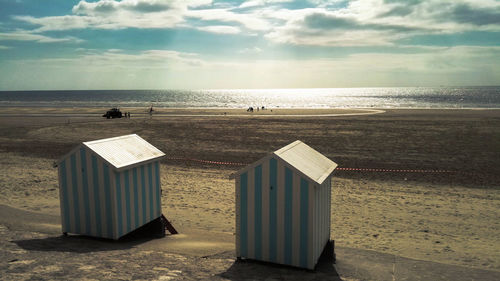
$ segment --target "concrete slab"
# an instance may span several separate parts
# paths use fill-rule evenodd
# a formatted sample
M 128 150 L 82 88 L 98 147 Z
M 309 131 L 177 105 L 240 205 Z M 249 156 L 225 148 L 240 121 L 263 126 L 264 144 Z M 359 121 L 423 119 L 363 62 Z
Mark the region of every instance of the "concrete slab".
M 384 253 L 366 250 L 342 247 L 337 247 L 336 250 L 337 259 L 336 268 L 339 275 L 343 278 L 350 278 L 356 280 L 420 281 L 426 281 L 431 280 L 435 281 L 446 280 L 461 281 L 459 280 L 490 281 L 500 280 L 500 272 L 465 267 L 463 266 L 451 265 L 428 261 L 417 260 Z
M 100 256 L 100 263 L 96 263 L 96 267 L 103 263 L 112 263 L 118 254 L 124 262 L 128 259 L 135 259 L 141 263 L 140 254 L 163 256 L 165 260 L 152 260 L 156 263 L 172 263 L 172 267 L 191 268 L 192 263 L 204 263 L 204 273 L 214 279 L 246 280 L 250 279 L 261 280 L 344 280 L 353 281 L 357 280 L 396 281 L 446 280 L 461 281 L 493 281 L 500 280 L 500 272 L 412 259 L 374 251 L 336 246 L 337 264 L 322 258 L 314 271 L 253 261 L 236 261 L 234 251 L 234 235 L 227 233 L 220 233 L 197 230 L 180 230 L 181 234 L 171 235 L 158 239 L 138 235 L 117 241 L 74 235 L 67 237 L 61 235 L 59 216 L 48 215 L 21 210 L 0 204 L 1 244 L 10 249 L 0 250 L 0 257 L 13 263 L 19 263 L 21 259 L 44 260 L 49 264 L 58 261 L 63 269 L 70 265 L 71 259 L 62 258 L 69 255 L 91 262 L 95 254 Z M 5 265 L 6 269 L 0 269 L 0 275 L 3 271 L 8 272 L 13 265 Z M 195 270 L 188 274 L 195 279 L 199 272 Z M 31 267 L 25 264 L 24 272 L 31 272 Z M 52 262 L 49 257 L 55 258 Z M 54 254 L 43 254 L 49 252 Z

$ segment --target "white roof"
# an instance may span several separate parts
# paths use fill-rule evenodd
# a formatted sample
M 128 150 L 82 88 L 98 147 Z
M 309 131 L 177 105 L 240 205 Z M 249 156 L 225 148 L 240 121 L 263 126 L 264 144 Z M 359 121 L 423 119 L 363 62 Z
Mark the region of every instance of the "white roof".
M 329 176 L 338 165 L 320 153 L 301 141 L 298 140 L 274 152 L 274 154 L 312 180 L 320 184 Z
M 147 162 L 165 156 L 164 153 L 149 143 L 136 134 L 98 140 L 87 142 L 83 142 L 83 144 L 117 169 L 120 169 L 141 163 Z
M 337 164 L 326 157 L 306 144 L 299 140 L 298 140 L 274 152 L 260 160 L 248 166 L 234 174 L 232 177 L 238 174 L 240 174 L 260 164 L 265 159 L 273 156 L 282 160 L 309 179 L 319 184 L 322 184 L 324 180 L 329 177 L 337 166 Z

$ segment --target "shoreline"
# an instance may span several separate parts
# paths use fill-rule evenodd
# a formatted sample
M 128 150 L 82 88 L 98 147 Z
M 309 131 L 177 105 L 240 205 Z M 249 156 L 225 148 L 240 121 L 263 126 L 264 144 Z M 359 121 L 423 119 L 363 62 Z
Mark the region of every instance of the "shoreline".
M 499 110 L 500 107 L 361 107 L 326 107 L 328 106 L 320 107 L 282 107 L 279 106 L 275 107 L 266 107 L 266 110 L 272 109 L 293 110 L 414 110 L 427 110 L 425 109 L 434 110 Z M 65 108 L 102 109 L 108 109 L 113 107 L 112 105 L 102 106 L 95 105 L 89 106 L 65 105 L 57 106 L 52 104 L 48 105 L 23 105 L 1 104 L 0 102 L 0 108 L 50 108 L 54 109 L 59 108 Z M 173 107 L 157 106 L 153 105 L 154 108 L 178 110 L 246 110 L 246 107 Z M 117 108 L 145 109 L 150 107 L 150 105 L 146 105 L 142 106 L 120 106 Z
M 180 117 L 185 116 L 234 116 L 238 117 L 247 116 L 276 116 L 281 117 L 286 116 L 301 117 L 299 116 L 319 117 L 359 115 L 379 114 L 389 112 L 405 112 L 410 113 L 415 112 L 436 113 L 441 112 L 455 112 L 459 111 L 468 112 L 500 112 L 500 108 L 268 108 L 264 110 L 249 112 L 243 108 L 194 108 L 153 107 L 154 109 L 152 116 L 176 116 Z M 1 107 L 0 117 L 34 117 L 39 116 L 62 117 L 80 116 L 81 117 L 100 117 L 110 108 L 106 107 L 38 107 L 25 106 L 21 107 Z M 150 116 L 148 111 L 149 107 L 121 107 L 120 109 L 123 113 L 128 112 L 137 116 Z

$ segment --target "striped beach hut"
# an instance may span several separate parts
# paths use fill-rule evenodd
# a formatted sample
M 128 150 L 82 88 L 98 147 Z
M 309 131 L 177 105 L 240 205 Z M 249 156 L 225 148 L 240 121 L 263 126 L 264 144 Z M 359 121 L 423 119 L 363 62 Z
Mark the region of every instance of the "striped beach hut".
M 72 233 L 114 239 L 118 239 L 128 233 L 160 217 L 162 213 L 161 204 L 160 167 L 159 161 L 165 154 L 137 135 L 133 134 L 123 136 L 86 142 L 81 144 L 57 161 L 59 179 L 60 201 L 62 228 L 63 233 Z
M 331 180 L 331 175 L 337 164 L 304 143 L 297 140 L 235 173 L 230 177 L 235 179 L 236 195 L 236 253 L 237 257 L 287 265 L 310 269 L 314 269 L 323 250 L 330 240 Z

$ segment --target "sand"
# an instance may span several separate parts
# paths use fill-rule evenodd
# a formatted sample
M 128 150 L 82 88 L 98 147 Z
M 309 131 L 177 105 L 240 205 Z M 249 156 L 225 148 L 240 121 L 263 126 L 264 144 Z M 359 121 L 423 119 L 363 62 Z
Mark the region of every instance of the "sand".
M 158 109 L 152 118 L 140 108 L 123 109 L 131 112 L 132 119 L 107 120 L 99 116 L 103 109 L 95 108 L 76 109 L 66 108 L 3 108 L 0 115 L 0 204 L 20 211 L 19 222 L 6 222 L 1 226 L 2 248 L 4 259 L 17 260 L 0 267 L 0 271 L 16 279 L 31 278 L 39 274 L 55 278 L 71 276 L 74 265 L 50 263 L 51 255 L 33 246 L 11 242 L 29 239 L 49 239 L 50 245 L 59 243 L 59 208 L 57 172 L 51 164 L 80 142 L 131 133 L 137 133 L 166 153 L 168 157 L 162 164 L 163 212 L 181 232 L 193 248 L 185 256 L 183 242 L 178 242 L 178 251 L 165 249 L 160 252 L 162 238 L 123 249 L 119 248 L 101 252 L 96 256 L 111 267 L 120 267 L 119 260 L 128 258 L 153 272 L 158 269 L 155 275 L 143 275 L 142 279 L 165 279 L 188 275 L 192 278 L 233 278 L 239 274 L 234 268 L 232 241 L 234 230 L 234 184 L 228 176 L 242 166 L 232 165 L 212 165 L 178 159 L 189 158 L 240 163 L 249 163 L 297 139 L 301 139 L 345 168 L 420 169 L 450 171 L 442 173 L 336 171 L 332 185 L 332 236 L 338 246 L 347 249 L 373 250 L 378 253 L 443 264 L 500 272 L 500 132 L 500 110 L 386 110 L 382 111 L 327 109 L 322 110 L 278 109 L 248 113 L 244 109 L 218 110 L 194 109 Z M 90 272 L 101 267 L 85 255 L 77 267 Z M 48 217 L 39 223 L 27 220 L 28 215 L 21 210 Z M 148 265 L 140 259 L 142 255 L 154 260 L 161 258 L 168 266 L 163 266 L 155 261 Z M 206 272 L 197 274 L 192 262 L 199 262 Z M 124 277 L 119 272 L 108 272 L 109 279 Z M 342 113 L 371 113 L 366 115 L 333 116 Z M 206 242 L 214 237 L 226 237 L 221 241 Z M 204 252 L 210 253 L 211 259 L 202 258 Z M 16 250 L 24 259 L 15 258 Z M 66 251 L 56 257 L 64 258 Z M 138 273 L 130 270 L 127 276 Z M 93 243 L 85 240 L 87 246 Z

